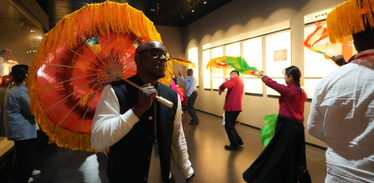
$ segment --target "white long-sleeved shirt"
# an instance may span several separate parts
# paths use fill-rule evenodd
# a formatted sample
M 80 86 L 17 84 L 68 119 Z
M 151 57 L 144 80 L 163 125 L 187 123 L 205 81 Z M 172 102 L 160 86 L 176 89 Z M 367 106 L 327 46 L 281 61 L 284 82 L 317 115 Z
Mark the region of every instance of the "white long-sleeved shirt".
M 374 182 L 374 85 L 374 70 L 370 68 L 354 63 L 350 63 L 334 71 L 320 81 L 316 88 L 308 121 L 308 130 L 311 135 L 325 142 L 328 148 L 326 152 L 327 174 L 325 182 Z M 358 62 L 363 61 L 368 61 L 374 64 L 374 56 L 357 59 Z M 358 53 L 356 57 L 366 54 L 374 53 L 374 49 Z
M 131 109 L 123 114 L 120 114 L 120 108 L 118 100 L 111 85 L 107 85 L 104 89 L 98 103 L 92 125 L 91 138 L 92 147 L 99 152 L 103 151 L 116 143 L 126 135 L 139 120 L 139 118 L 135 115 Z M 175 117 L 172 144 L 172 155 L 175 163 L 185 178 L 187 178 L 193 175 L 194 171 L 189 160 L 189 156 L 187 150 L 187 145 L 181 123 L 181 103 L 178 97 L 178 105 Z M 150 183 L 162 183 L 161 166 L 159 157 L 156 158 L 154 152 L 154 146 L 153 146 L 147 182 Z
M 185 79 L 184 80 L 183 76 L 180 76 L 180 80 L 184 83 L 186 84 L 187 96 L 188 97 L 190 97 L 193 92 L 197 90 L 197 83 L 196 79 L 192 74 L 189 78 Z

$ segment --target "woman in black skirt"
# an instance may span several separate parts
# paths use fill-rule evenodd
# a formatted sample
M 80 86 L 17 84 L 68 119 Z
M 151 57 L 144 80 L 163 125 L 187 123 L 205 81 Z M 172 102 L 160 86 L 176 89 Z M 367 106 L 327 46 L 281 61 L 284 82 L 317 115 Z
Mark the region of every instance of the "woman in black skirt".
M 243 177 L 246 182 L 257 183 L 295 183 L 299 182 L 306 183 L 311 182 L 309 174 L 306 168 L 305 139 L 303 120 L 304 122 L 304 105 L 307 97 L 303 89 L 300 88 L 300 82 L 301 72 L 295 65 L 284 69 L 284 75 L 287 86 L 285 85 L 279 84 L 263 74 L 262 79 L 265 84 L 280 93 L 279 104 L 280 104 L 278 118 L 274 136 L 268 145 L 252 165 L 243 173 Z

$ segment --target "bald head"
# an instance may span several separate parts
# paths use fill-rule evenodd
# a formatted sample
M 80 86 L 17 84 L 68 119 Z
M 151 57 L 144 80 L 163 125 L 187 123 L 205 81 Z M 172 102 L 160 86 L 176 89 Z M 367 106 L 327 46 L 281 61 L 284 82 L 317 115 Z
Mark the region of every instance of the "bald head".
M 161 49 L 165 51 L 166 51 L 166 48 L 161 42 L 157 41 L 148 41 L 150 42 L 146 42 L 139 45 L 134 53 L 138 55 L 140 53 L 150 49 L 157 48 Z
M 166 66 L 167 66 L 167 62 L 170 58 L 170 54 L 168 53 L 166 48 L 163 44 L 158 41 L 151 41 L 140 44 L 135 51 L 135 59 L 137 67 L 137 74 L 144 78 L 147 77 L 151 79 L 145 79 L 142 81 L 147 80 L 156 80 L 165 76 Z

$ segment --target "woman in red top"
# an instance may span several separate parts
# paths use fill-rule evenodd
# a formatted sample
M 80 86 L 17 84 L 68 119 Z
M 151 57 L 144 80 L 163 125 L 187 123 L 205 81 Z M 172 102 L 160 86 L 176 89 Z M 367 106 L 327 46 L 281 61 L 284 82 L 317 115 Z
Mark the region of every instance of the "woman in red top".
M 287 86 L 277 83 L 265 75 L 263 75 L 262 79 L 265 84 L 280 93 L 279 104 L 280 104 L 278 118 L 276 126 L 275 134 L 271 141 L 254 163 L 244 172 L 243 177 L 245 181 L 255 183 L 284 183 L 311 182 L 309 174 L 306 168 L 305 139 L 303 122 L 304 120 L 304 105 L 307 97 L 304 91 L 300 86 L 300 82 L 301 72 L 295 65 L 284 69 L 284 78 L 287 84 Z

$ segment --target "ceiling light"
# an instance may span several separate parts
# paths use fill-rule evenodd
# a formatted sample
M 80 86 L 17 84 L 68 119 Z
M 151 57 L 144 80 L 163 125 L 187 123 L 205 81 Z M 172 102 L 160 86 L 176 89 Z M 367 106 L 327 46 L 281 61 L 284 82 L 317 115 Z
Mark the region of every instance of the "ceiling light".
M 194 10 L 191 11 L 194 12 Z
M 40 40 L 43 38 L 40 36 L 36 36 L 38 37 L 33 37 Z
M 204 1 L 204 4 L 208 3 L 206 2 L 208 1 Z

